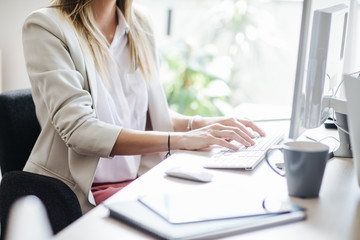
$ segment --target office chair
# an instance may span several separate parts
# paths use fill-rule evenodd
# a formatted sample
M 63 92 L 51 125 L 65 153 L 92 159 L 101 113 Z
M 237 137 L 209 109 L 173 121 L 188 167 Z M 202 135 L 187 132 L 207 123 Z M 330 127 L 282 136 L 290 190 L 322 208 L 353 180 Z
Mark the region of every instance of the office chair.
M 7 227 L 6 240 L 50 240 L 53 238 L 53 234 L 44 204 L 40 199 L 33 195 L 19 198 L 12 206 L 9 213 L 8 222 Z
M 31 89 L 22 89 L 20 90 L 9 91 L 0 94 L 0 162 L 1 172 L 3 176 L 0 186 L 0 207 L 1 229 L 1 239 L 4 239 L 9 210 L 12 204 L 18 199 L 24 196 L 31 195 L 37 196 L 44 204 L 47 211 L 52 229 L 55 234 L 74 221 L 82 215 L 80 205 L 75 194 L 66 184 L 59 180 L 54 178 L 33 173 L 22 171 L 37 138 L 40 132 L 40 127 L 36 117 L 34 104 L 32 98 Z

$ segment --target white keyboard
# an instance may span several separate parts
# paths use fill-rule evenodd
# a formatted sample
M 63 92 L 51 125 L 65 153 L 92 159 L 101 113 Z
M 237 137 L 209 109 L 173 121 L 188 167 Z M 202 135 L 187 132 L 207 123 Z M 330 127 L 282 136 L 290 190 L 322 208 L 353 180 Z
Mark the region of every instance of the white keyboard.
M 283 138 L 285 132 L 281 131 L 277 131 L 271 132 L 267 132 L 267 135 L 264 137 L 260 137 L 253 140 L 257 143 L 250 147 L 245 147 L 239 143 L 234 141 L 233 144 L 240 146 L 240 148 L 238 151 L 234 151 L 227 148 L 221 148 L 213 149 L 211 156 L 203 165 L 203 167 L 208 168 L 214 168 L 237 169 L 252 170 L 264 159 L 266 151 L 272 146 L 280 142 Z

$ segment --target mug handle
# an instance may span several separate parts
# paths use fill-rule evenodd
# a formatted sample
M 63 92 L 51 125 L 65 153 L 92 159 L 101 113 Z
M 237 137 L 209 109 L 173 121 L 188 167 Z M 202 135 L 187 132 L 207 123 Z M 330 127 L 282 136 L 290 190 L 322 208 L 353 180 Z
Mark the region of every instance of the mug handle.
M 283 147 L 278 145 L 274 145 L 276 146 L 273 146 L 266 151 L 265 155 L 265 159 L 267 163 L 272 170 L 279 175 L 283 177 L 285 177 L 285 173 L 282 173 L 280 172 L 276 169 L 270 164 L 269 159 L 268 157 L 271 151 L 273 151 L 277 150 L 282 151 Z

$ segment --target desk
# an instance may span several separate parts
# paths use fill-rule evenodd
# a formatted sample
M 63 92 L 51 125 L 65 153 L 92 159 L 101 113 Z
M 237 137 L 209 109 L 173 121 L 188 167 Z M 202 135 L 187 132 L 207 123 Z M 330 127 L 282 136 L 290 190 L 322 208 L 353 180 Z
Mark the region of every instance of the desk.
M 337 239 L 360 239 L 360 190 L 358 186 L 354 166 L 352 159 L 338 158 L 332 158 L 327 164 L 320 193 L 320 197 L 315 199 L 308 199 L 290 198 L 291 201 L 307 209 L 307 220 L 238 235 L 230 235 L 223 239 L 273 239 L 322 239 L 326 240 Z M 152 169 L 122 190 L 107 200 L 107 202 L 135 199 L 141 194 L 169 192 L 175 192 L 180 190 L 209 188 L 219 185 L 227 185 L 232 184 L 240 191 L 246 191 L 254 189 L 267 195 L 274 195 L 289 199 L 287 193 L 286 180 L 276 174 L 263 162 L 254 170 L 250 172 L 235 170 L 211 170 L 215 177 L 211 183 L 198 183 L 166 177 L 164 171 L 171 167 L 183 165 L 201 165 L 202 159 L 194 161 L 193 156 L 198 155 L 205 159 L 207 153 L 201 152 L 178 151 L 169 158 Z M 156 239 L 139 230 L 108 217 L 108 211 L 104 206 L 100 205 L 60 232 L 53 239 L 57 240 L 100 239 Z

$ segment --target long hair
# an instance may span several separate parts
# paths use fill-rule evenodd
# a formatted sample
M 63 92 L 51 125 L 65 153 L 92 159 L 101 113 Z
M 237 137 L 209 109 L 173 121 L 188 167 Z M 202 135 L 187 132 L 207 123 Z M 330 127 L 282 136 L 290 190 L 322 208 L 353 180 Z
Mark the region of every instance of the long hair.
M 95 64 L 100 75 L 104 78 L 108 78 L 108 70 L 107 66 L 111 63 L 111 57 L 109 49 L 109 44 L 105 37 L 96 25 L 92 10 L 91 3 L 94 0 L 52 0 L 50 6 L 57 8 L 71 21 L 79 37 L 80 45 L 85 46 L 90 50 L 94 58 Z M 145 16 L 138 11 L 134 10 L 132 0 L 117 0 L 116 4 L 123 14 L 130 28 L 128 35 L 129 47 L 131 65 L 133 72 L 138 66 L 147 80 L 157 78 L 157 73 L 155 47 L 152 34 L 149 30 L 149 26 L 147 20 L 144 19 Z

